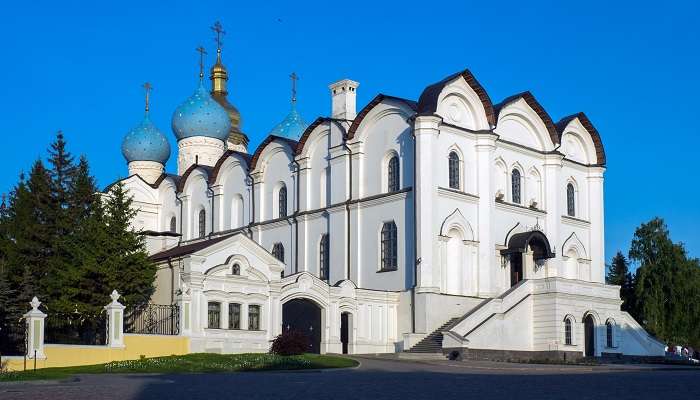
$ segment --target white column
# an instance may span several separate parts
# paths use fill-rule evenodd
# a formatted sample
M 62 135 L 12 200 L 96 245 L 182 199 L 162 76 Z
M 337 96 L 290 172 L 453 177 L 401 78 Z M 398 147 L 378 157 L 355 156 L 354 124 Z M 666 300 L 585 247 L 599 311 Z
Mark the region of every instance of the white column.
M 474 267 L 478 269 L 478 296 L 491 297 L 495 294 L 495 275 L 500 268 L 496 261 L 495 240 L 492 227 L 493 221 L 493 211 L 495 207 L 495 200 L 494 179 L 492 174 L 497 135 L 491 134 L 478 136 L 476 148 L 477 154 L 478 192 L 479 198 L 477 231 L 479 244 L 478 255 L 478 264 Z
M 589 211 L 591 227 L 590 236 L 591 240 L 590 245 L 591 250 L 590 279 L 595 282 L 603 283 L 605 274 L 604 214 L 604 180 L 603 176 L 605 168 L 601 167 L 591 168 L 588 176 L 589 190 L 590 195 L 589 200 Z
M 115 289 L 110 295 L 112 302 L 104 307 L 106 311 L 108 320 L 107 329 L 107 346 L 114 348 L 124 348 L 123 327 L 123 315 L 125 306 L 118 302 L 120 295 Z
M 180 323 L 179 336 L 190 336 L 192 332 L 192 304 L 189 286 L 184 282 L 180 291 L 177 298 L 177 302 L 179 307 L 180 319 Z
M 46 357 L 44 351 L 44 329 L 45 319 L 47 315 L 38 309 L 41 304 L 35 295 L 30 303 L 32 309 L 24 315 L 27 326 L 27 357 L 33 359 L 36 354 L 36 359 L 45 359 Z
M 559 271 L 563 270 L 562 264 L 563 249 L 561 248 L 559 226 L 560 226 L 563 213 L 563 203 L 562 198 L 566 188 L 561 178 L 562 162 L 563 156 L 559 154 L 551 154 L 545 156 L 544 173 L 545 202 L 544 206 L 547 213 L 545 219 L 544 228 L 544 232 L 550 244 L 552 251 L 556 253 L 554 258 L 547 260 L 548 269 Z
M 436 116 L 420 116 L 415 119 L 414 130 L 416 145 L 416 177 L 415 190 L 418 218 L 416 229 L 418 239 L 416 256 L 420 261 L 418 268 L 418 277 L 417 288 L 429 291 L 439 291 L 439 274 L 433 274 L 433 268 L 440 268 L 436 265 L 433 249 L 437 236 L 434 230 L 434 219 L 433 214 L 436 186 L 433 175 L 434 153 L 434 143 L 439 133 L 440 118 Z

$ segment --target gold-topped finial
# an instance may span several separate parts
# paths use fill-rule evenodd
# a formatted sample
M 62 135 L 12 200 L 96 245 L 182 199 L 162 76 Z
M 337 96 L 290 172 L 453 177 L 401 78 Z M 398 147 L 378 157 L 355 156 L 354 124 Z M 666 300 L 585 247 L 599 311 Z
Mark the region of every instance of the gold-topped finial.
M 200 81 L 203 80 L 204 74 L 204 57 L 207 53 L 204 47 L 200 45 L 200 46 L 196 48 L 196 51 L 200 53 L 200 72 L 199 77 L 200 75 Z
M 152 90 L 152 86 L 148 81 L 141 86 L 144 88 L 145 92 L 145 112 L 148 113 L 149 111 L 150 91 Z
M 292 95 L 291 99 L 292 103 L 296 103 L 296 93 L 297 95 L 296 84 L 297 80 L 299 79 L 297 74 L 294 72 L 291 73 L 290 77 L 292 85 Z

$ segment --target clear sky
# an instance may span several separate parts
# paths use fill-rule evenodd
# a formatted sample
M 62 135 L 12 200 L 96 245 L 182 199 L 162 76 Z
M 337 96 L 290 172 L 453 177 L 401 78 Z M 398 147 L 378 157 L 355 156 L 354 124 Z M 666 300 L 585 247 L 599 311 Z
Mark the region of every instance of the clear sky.
M 380 92 L 416 100 L 425 86 L 466 67 L 472 71 L 495 103 L 513 93 L 530 90 L 554 119 L 583 110 L 601 132 L 608 159 L 605 190 L 607 260 L 620 248 L 626 253 L 635 227 L 657 215 L 667 219 L 674 240 L 685 242 L 692 256 L 700 256 L 700 236 L 696 233 L 700 219 L 698 170 L 700 38 L 698 2 L 589 1 L 420 1 L 327 1 L 314 2 L 292 1 L 170 1 L 157 4 L 142 0 L 111 2 L 32 1 L 4 4 L 0 13 L 0 36 L 3 42 L 0 75 L 4 167 L 0 179 L 0 191 L 7 192 L 35 158 L 42 156 L 58 129 L 63 130 L 74 154 L 86 154 L 101 187 L 128 173 L 119 147 L 124 134 L 141 120 L 143 104 L 142 82 L 153 83 L 151 117 L 177 148 L 169 125 L 172 110 L 194 91 L 198 73 L 196 48 L 200 43 L 208 48 L 210 66 L 216 53 L 210 26 L 219 19 L 225 27 L 224 61 L 230 71 L 229 98 L 242 112 L 244 130 L 251 139 L 251 152 L 288 110 L 290 72 L 299 74 L 299 110 L 307 123 L 331 111 L 327 84 L 345 77 L 359 81 L 358 109 Z M 167 170 L 175 171 L 175 159 L 172 155 Z

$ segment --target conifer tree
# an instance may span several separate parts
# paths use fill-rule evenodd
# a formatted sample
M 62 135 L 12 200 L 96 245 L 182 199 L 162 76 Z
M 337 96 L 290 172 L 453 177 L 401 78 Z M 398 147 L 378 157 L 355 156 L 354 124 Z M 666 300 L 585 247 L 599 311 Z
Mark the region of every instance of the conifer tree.
M 629 270 L 629 268 L 627 260 L 621 251 L 618 251 L 612 259 L 606 279 L 607 283 L 613 285 L 617 285 L 621 287 L 620 292 L 620 296 L 623 301 L 621 309 L 630 313 L 635 303 L 634 292 L 634 285 L 633 276 Z

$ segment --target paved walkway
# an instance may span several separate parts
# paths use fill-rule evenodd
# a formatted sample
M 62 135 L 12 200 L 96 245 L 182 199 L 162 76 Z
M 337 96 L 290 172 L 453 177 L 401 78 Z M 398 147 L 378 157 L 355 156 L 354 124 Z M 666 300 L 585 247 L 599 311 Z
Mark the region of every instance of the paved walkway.
M 681 388 L 694 386 L 700 377 L 700 369 L 675 368 L 651 369 L 647 366 L 621 367 L 600 367 L 510 364 L 505 363 L 398 360 L 373 357 L 356 357 L 363 365 L 353 369 L 319 371 L 162 375 L 84 375 L 71 382 L 0 384 L 0 399 L 53 399 L 108 399 L 130 400 L 141 399 L 242 399 L 309 400 L 316 399 L 351 400 L 366 399 L 481 399 L 598 399 L 605 398 L 642 400 L 662 398 L 666 400 L 695 398 Z

